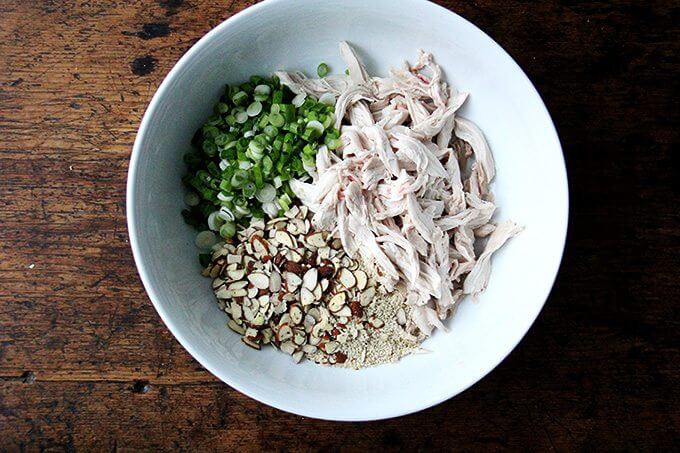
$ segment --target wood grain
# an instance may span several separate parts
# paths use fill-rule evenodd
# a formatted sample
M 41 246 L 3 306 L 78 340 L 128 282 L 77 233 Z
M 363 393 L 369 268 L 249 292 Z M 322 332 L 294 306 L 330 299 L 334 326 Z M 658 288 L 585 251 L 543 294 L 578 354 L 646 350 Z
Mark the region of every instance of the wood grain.
M 678 85 L 680 9 L 676 2 L 440 1 L 484 29 L 516 59 L 539 89 L 558 127 L 570 176 L 571 222 L 563 266 L 547 306 L 520 346 L 490 375 L 462 395 L 422 413 L 388 421 L 354 424 L 304 419 L 261 405 L 219 382 L 192 359 L 166 330 L 144 293 L 129 250 L 124 211 L 128 159 L 139 121 L 156 87 L 178 58 L 209 29 L 254 2 L 199 0 L 123 1 L 43 1 L 3 0 L 0 9 L 0 450 L 256 450 L 382 449 L 537 450 L 673 450 L 680 442 L 678 303 L 680 299 L 680 186 Z

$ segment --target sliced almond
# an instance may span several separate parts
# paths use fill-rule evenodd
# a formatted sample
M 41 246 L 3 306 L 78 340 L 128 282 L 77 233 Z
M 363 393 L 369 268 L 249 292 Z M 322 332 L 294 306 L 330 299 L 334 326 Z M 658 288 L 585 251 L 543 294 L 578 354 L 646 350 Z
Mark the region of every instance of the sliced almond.
M 240 255 L 227 254 L 227 264 L 240 264 L 242 261 L 242 256 Z
M 286 324 L 281 327 L 278 331 L 276 335 L 277 340 L 280 342 L 284 342 L 291 339 L 293 336 L 293 332 L 292 328 L 288 325 Z
M 303 255 L 297 251 L 295 250 L 289 250 L 286 254 L 286 259 L 295 263 L 300 263 L 303 259 Z
M 284 275 L 288 289 L 289 292 L 293 292 L 302 284 L 302 280 L 297 274 L 290 272 L 286 272 Z
M 281 288 L 281 275 L 276 271 L 272 271 L 272 272 L 269 278 L 270 279 L 269 284 L 269 290 L 273 293 L 274 293 L 278 292 Z
M 293 235 L 296 235 L 300 233 L 300 232 L 296 224 L 292 222 L 289 222 L 286 228 L 287 232 Z
M 303 330 L 298 330 L 294 331 L 293 341 L 297 346 L 301 346 L 306 343 L 306 335 Z
M 246 321 L 250 322 L 255 318 L 256 314 L 255 309 L 254 311 L 251 307 L 245 306 L 243 308 L 243 314 Z
M 288 233 L 285 231 L 277 231 L 275 235 L 276 240 L 281 244 L 289 248 L 295 248 L 295 245 L 293 237 Z
M 308 207 L 304 205 L 300 207 L 299 213 L 299 217 L 302 218 L 306 218 L 308 214 Z
M 240 289 L 230 290 L 228 291 L 231 291 L 231 297 L 235 298 L 238 297 L 245 297 L 247 294 L 247 290 L 244 288 Z
M 312 329 L 316 322 L 316 321 L 313 317 L 308 314 L 304 316 L 304 324 L 305 330 L 309 333 Z
M 243 269 L 237 269 L 235 270 L 227 271 L 227 275 L 231 281 L 240 280 L 244 278 L 245 274 L 245 270 Z
M 339 343 L 335 341 L 330 341 L 326 343 L 324 348 L 326 353 L 331 354 L 335 353 L 339 348 Z
M 295 344 L 291 341 L 287 341 L 280 344 L 280 350 L 286 353 L 291 355 L 295 352 L 296 348 Z
M 248 284 L 248 282 L 244 280 L 235 282 L 229 284 L 227 288 L 231 290 L 245 288 Z
M 302 351 L 303 351 L 307 354 L 312 354 L 316 352 L 317 351 L 317 347 L 310 344 L 307 344 L 302 347 Z
M 362 291 L 366 288 L 368 281 L 368 277 L 366 273 L 361 270 L 357 270 L 353 273 L 356 278 L 357 282 L 357 288 L 361 291 Z
M 254 318 L 250 321 L 252 325 L 256 326 L 260 326 L 264 325 L 265 320 L 264 315 L 260 312 L 261 313 L 257 313 Z
M 302 286 L 308 290 L 313 291 L 317 284 L 318 272 L 316 268 L 311 268 L 304 274 Z
M 286 218 L 291 219 L 295 218 L 300 212 L 300 209 L 296 206 L 294 206 L 290 208 L 284 215 Z
M 239 320 L 242 318 L 242 306 L 236 303 L 232 303 L 231 306 L 231 310 L 232 318 Z
M 249 339 L 245 337 L 242 337 L 241 340 L 247 345 L 254 349 L 259 350 L 261 349 L 261 346 L 256 342 Z
M 333 239 L 331 243 L 331 247 L 334 249 L 339 250 L 342 248 L 342 242 L 340 239 L 336 238 L 334 239 Z
M 244 335 L 245 333 L 245 329 L 244 327 L 239 325 L 233 320 L 229 320 L 227 326 L 232 330 L 240 335 Z
M 307 288 L 303 287 L 300 291 L 300 300 L 303 306 L 308 306 L 314 303 L 315 299 L 313 293 L 309 290 Z
M 322 279 L 320 282 L 320 286 L 322 291 L 326 291 L 328 289 L 329 285 L 329 280 L 327 279 Z
M 301 350 L 292 354 L 292 357 L 295 362 L 295 363 L 299 363 L 302 359 L 304 356 L 304 352 Z
M 306 238 L 306 243 L 311 246 L 314 247 L 318 248 L 323 247 L 327 244 L 325 240 L 322 232 L 314 232 L 316 233 L 309 234 Z
M 248 275 L 247 279 L 255 288 L 260 289 L 268 289 L 270 281 L 269 277 L 263 273 L 258 272 L 254 272 Z
M 332 312 L 336 312 L 342 308 L 345 303 L 346 299 L 346 292 L 341 292 L 336 294 L 332 297 L 328 303 L 328 309 Z
M 323 296 L 323 292 L 321 283 L 317 283 L 317 284 L 312 292 L 315 300 L 317 301 L 321 300 L 322 296 Z
M 376 292 L 375 287 L 368 287 L 361 293 L 360 297 L 360 301 L 361 305 L 365 307 L 369 305 L 373 301 Z
M 320 247 L 317 251 L 317 255 L 319 259 L 319 260 L 324 259 L 329 259 L 331 255 L 331 250 L 333 250 L 329 247 L 325 246 L 324 247 Z
M 350 317 L 352 314 L 351 309 L 348 305 L 344 305 L 341 309 L 335 312 L 334 315 L 340 317 Z
M 258 293 L 259 293 L 259 289 L 253 286 L 254 287 L 248 288 L 247 293 L 247 297 L 252 299 L 253 298 L 257 297 Z
M 277 217 L 268 221 L 266 225 L 268 229 L 275 225 L 282 221 L 286 221 L 288 219 L 285 217 Z
M 302 310 L 297 304 L 293 304 L 290 308 L 289 312 L 291 320 L 293 324 L 297 325 L 301 323 L 303 319 L 303 314 Z
M 338 277 L 340 282 L 344 287 L 348 289 L 352 289 L 357 283 L 357 279 L 351 271 L 346 268 L 341 268 L 338 274 Z

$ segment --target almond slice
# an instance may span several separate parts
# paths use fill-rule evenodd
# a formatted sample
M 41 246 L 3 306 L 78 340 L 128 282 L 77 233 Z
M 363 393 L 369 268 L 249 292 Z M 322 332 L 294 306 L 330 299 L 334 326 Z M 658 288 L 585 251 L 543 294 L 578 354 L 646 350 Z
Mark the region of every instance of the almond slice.
M 329 285 L 329 280 L 324 278 L 320 282 L 320 286 L 322 291 L 326 291 L 328 289 Z
M 259 350 L 261 349 L 261 346 L 256 342 L 249 339 L 245 337 L 242 337 L 241 340 L 247 345 L 254 349 Z
M 313 291 L 317 284 L 318 272 L 316 268 L 311 268 L 304 274 L 303 279 L 303 284 L 302 282 L 303 287 L 309 289 L 307 290 Z
M 280 328 L 276 334 L 276 337 L 279 342 L 283 342 L 288 340 L 292 338 L 293 336 L 293 330 L 287 323 Z
M 292 357 L 295 362 L 295 363 L 299 363 L 302 359 L 304 356 L 304 352 L 301 350 L 292 354 Z
M 237 281 L 230 284 L 229 284 L 227 288 L 230 290 L 233 290 L 245 288 L 248 284 L 248 282 L 244 280 L 240 281 Z
M 319 232 L 314 232 L 316 233 L 309 234 L 306 238 L 306 243 L 311 246 L 313 247 L 320 248 L 326 246 L 326 242 L 323 236 L 323 233 Z
M 242 260 L 242 256 L 240 255 L 227 254 L 227 264 L 240 264 Z
M 315 300 L 317 301 L 321 300 L 323 294 L 322 287 L 321 283 L 318 283 L 312 292 Z
M 270 279 L 267 275 L 257 272 L 252 272 L 247 278 L 254 287 L 258 289 L 269 289 Z
M 289 312 L 291 320 L 293 324 L 297 325 L 301 323 L 303 319 L 303 314 L 302 310 L 297 304 L 293 304 L 290 308 Z
M 274 293 L 278 292 L 281 288 L 281 276 L 278 271 L 273 271 L 270 276 L 269 279 L 269 290 L 273 293 Z
M 232 330 L 240 335 L 244 335 L 246 331 L 244 327 L 239 325 L 238 325 L 233 319 L 228 321 L 228 327 Z
M 331 354 L 335 353 L 339 348 L 339 343 L 335 341 L 330 341 L 326 343 L 324 348 L 326 353 Z
M 345 305 L 341 307 L 341 309 L 334 313 L 336 317 L 350 317 L 352 314 L 351 308 L 349 306 Z
M 291 355 L 295 352 L 296 348 L 295 344 L 291 341 L 287 341 L 283 343 L 282 343 L 280 347 L 280 350 L 286 353 Z
M 351 289 L 357 284 L 357 280 L 353 273 L 349 270 L 345 268 L 341 268 L 338 274 L 338 277 L 341 284 L 347 289 Z
M 314 303 L 315 299 L 313 293 L 309 290 L 307 288 L 303 287 L 300 292 L 300 300 L 303 306 L 308 306 Z
M 360 298 L 360 302 L 363 307 L 365 307 L 369 305 L 373 300 L 376 292 L 374 287 L 368 287 L 361 293 Z
M 341 292 L 336 294 L 332 297 L 328 303 L 328 309 L 332 312 L 337 312 L 342 308 L 345 303 L 346 299 L 346 292 Z
M 300 209 L 296 206 L 294 206 L 290 208 L 284 215 L 286 218 L 291 219 L 295 218 L 300 212 Z
M 275 237 L 276 239 L 280 244 L 292 249 L 293 248 L 295 248 L 295 245 L 293 237 L 288 233 L 285 231 L 280 231 L 280 230 L 276 232 Z
M 284 275 L 286 281 L 287 287 L 289 292 L 293 292 L 302 284 L 302 280 L 299 276 L 294 273 L 290 272 L 286 272 Z
M 367 274 L 363 271 L 362 270 L 358 270 L 354 272 L 354 276 L 356 277 L 358 290 L 363 291 L 366 287 L 368 282 L 368 278 Z

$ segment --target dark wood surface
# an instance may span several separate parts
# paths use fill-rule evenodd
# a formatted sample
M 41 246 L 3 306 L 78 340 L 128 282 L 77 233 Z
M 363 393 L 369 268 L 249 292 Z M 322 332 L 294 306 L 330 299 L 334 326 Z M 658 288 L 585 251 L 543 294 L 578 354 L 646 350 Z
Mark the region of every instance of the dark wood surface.
M 144 293 L 129 248 L 124 213 L 127 164 L 138 124 L 153 92 L 177 59 L 207 31 L 252 1 L 174 0 L 147 1 L 1 0 L 0 5 L 0 450 L 186 450 L 358 449 L 562 450 L 678 450 L 680 417 L 679 397 L 680 181 L 678 84 L 680 17 L 677 1 L 447 1 L 442 3 L 484 29 L 517 60 L 537 86 L 556 122 L 564 149 L 570 179 L 571 219 L 567 248 L 559 277 L 544 311 L 520 345 L 494 372 L 460 396 L 421 413 L 381 422 L 337 423 L 305 419 L 261 405 L 218 381 L 189 356 L 165 328 Z

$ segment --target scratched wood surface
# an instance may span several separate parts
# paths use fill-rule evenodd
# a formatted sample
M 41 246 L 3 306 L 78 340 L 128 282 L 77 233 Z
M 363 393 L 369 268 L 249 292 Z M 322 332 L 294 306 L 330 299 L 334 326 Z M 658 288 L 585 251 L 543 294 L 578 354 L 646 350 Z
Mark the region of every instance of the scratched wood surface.
M 184 0 L 1 0 L 0 5 L 0 451 L 168 450 L 380 449 L 541 450 L 671 450 L 679 446 L 678 341 L 680 286 L 680 193 L 678 101 L 680 14 L 677 2 L 468 1 L 441 2 L 483 28 L 515 57 L 540 90 L 560 132 L 570 177 L 571 215 L 569 238 L 562 269 L 546 308 L 519 347 L 490 375 L 460 396 L 423 412 L 393 420 L 360 424 L 336 423 L 305 419 L 261 405 L 219 382 L 190 357 L 166 330 L 144 293 L 129 249 L 124 215 L 126 172 L 131 148 L 140 119 L 156 87 L 178 58 L 201 36 L 224 19 L 250 5 L 251 1 Z

